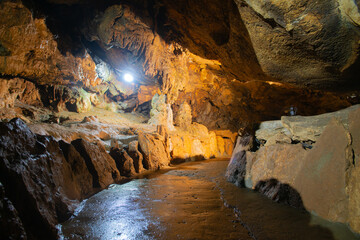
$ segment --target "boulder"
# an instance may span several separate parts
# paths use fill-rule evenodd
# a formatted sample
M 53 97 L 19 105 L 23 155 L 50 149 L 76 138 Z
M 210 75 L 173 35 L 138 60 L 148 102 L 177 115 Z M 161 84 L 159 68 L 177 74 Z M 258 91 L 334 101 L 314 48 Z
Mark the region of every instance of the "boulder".
M 142 154 L 144 158 L 143 161 L 143 165 L 145 169 L 150 170 L 156 170 L 169 165 L 170 161 L 168 153 L 166 149 L 165 143 L 163 139 L 156 138 L 156 135 L 140 132 L 138 136 L 139 148 L 139 149 Z
M 302 146 L 301 144 L 273 144 L 275 145 L 260 147 L 259 150 L 253 153 L 248 153 L 246 173 L 245 179 L 245 183 L 246 187 L 254 189 L 260 181 L 265 181 L 271 179 L 275 179 L 282 184 L 289 184 L 290 186 L 294 186 L 294 179 L 298 174 L 302 167 L 304 161 L 303 160 L 307 152 Z
M 69 200 L 74 199 L 78 196 L 73 188 L 76 183 L 73 179 L 71 167 L 64 157 L 58 143 L 51 137 L 40 136 L 33 134 L 27 126 L 19 119 L 14 119 L 7 123 L 0 123 L 0 180 L 3 184 L 8 198 L 14 205 L 19 214 L 28 237 L 42 239 L 53 239 L 57 238 L 57 231 L 55 226 L 59 221 L 63 221 L 70 217 L 74 209 L 76 202 Z
M 360 188 L 359 180 L 360 174 L 358 165 L 359 149 L 359 134 L 360 125 L 358 120 L 360 116 L 360 110 L 357 105 L 353 107 L 336 113 L 331 113 L 330 116 L 336 116 L 332 119 L 327 119 L 328 116 L 313 116 L 316 130 L 320 135 L 304 131 L 304 135 L 298 134 L 294 136 L 316 136 L 316 140 L 311 149 L 305 148 L 303 144 L 291 144 L 280 142 L 262 146 L 255 152 L 243 150 L 241 145 L 237 143 L 226 173 L 228 180 L 238 185 L 254 189 L 277 201 L 304 208 L 328 220 L 349 224 L 354 231 L 360 232 L 360 210 L 359 206 Z M 281 126 L 279 130 L 271 131 L 275 134 L 281 134 Z M 311 117 L 307 117 L 306 122 L 310 127 Z M 263 134 L 268 141 L 272 138 L 270 134 L 267 136 Z M 328 124 L 325 128 L 321 130 L 323 124 Z
M 129 143 L 129 147 L 128 152 L 129 156 L 133 159 L 133 161 L 136 173 L 140 173 L 144 171 L 143 162 L 143 156 L 139 150 L 139 142 L 137 141 L 133 141 Z
M 259 140 L 263 140 L 267 141 L 271 138 L 275 136 L 281 136 L 285 137 L 287 136 L 291 137 L 291 135 L 290 131 L 286 128 L 284 126 L 280 120 L 277 120 L 273 121 L 269 121 L 261 122 L 258 129 L 255 134 L 256 138 Z
M 225 178 L 226 176 L 227 181 L 231 182 L 240 187 L 244 187 L 245 185 L 245 177 L 247 173 L 248 156 L 249 154 L 247 151 L 252 147 L 253 137 L 249 135 L 245 135 L 240 137 L 240 135 L 237 139 L 236 144 L 234 149 L 226 171 Z
M 132 176 L 136 174 L 136 170 L 135 169 L 133 160 L 129 155 L 124 149 L 121 150 L 117 148 L 112 148 L 110 151 L 110 155 L 115 161 L 117 167 L 120 172 L 121 176 L 131 177 Z
M 348 205 L 347 180 L 346 182 L 348 169 L 351 164 L 347 158 L 347 154 L 348 148 L 351 143 L 349 135 L 342 124 L 336 120 L 332 120 L 322 134 L 312 150 L 311 149 L 303 160 L 303 166 L 296 175 L 293 186 L 298 190 L 302 197 L 305 208 L 316 213 L 322 217 L 333 221 L 346 222 L 348 218 Z
M 74 191 L 73 195 L 75 199 L 83 199 L 88 197 L 94 193 L 93 186 L 93 179 L 87 167 L 84 159 L 76 149 L 73 145 L 60 140 L 59 145 L 61 149 L 66 160 L 71 167 L 72 173 L 72 177 L 74 181 L 73 187 L 73 191 Z
M 88 168 L 93 180 L 93 188 L 105 188 L 109 185 L 120 180 L 120 174 L 116 166 L 114 159 L 107 153 L 105 149 L 97 145 L 93 144 L 81 139 L 78 139 L 71 142 L 71 143 L 84 159 L 87 167 Z
M 356 231 L 356 232 L 360 232 L 360 172 L 360 120 L 359 122 L 360 116 L 360 108 L 349 114 L 349 130 L 351 134 L 352 140 L 353 156 L 350 156 L 353 161 L 351 166 L 353 167 L 349 169 L 350 174 L 348 186 L 349 198 L 349 221 L 350 227 Z
M 284 127 L 288 129 L 291 133 L 291 138 L 296 141 L 306 141 L 310 140 L 316 142 L 330 121 L 331 119 L 335 118 L 343 124 L 346 129 L 348 129 L 348 125 L 349 113 L 352 112 L 360 107 L 360 105 L 355 105 L 348 108 L 338 111 L 330 113 L 323 114 L 315 116 L 306 116 L 308 117 L 300 116 L 285 116 L 281 117 L 281 122 Z

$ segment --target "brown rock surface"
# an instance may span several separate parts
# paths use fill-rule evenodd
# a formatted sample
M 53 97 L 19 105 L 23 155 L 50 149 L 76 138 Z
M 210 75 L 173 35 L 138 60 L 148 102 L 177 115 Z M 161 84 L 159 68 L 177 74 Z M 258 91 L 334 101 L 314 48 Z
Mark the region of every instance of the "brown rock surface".
M 358 42 L 360 38 L 358 26 L 360 13 L 354 1 L 324 1 L 316 2 L 304 0 L 288 1 L 284 0 L 258 1 L 243 1 L 237 0 L 237 4 L 243 20 L 248 31 L 261 67 L 265 72 L 278 79 L 303 85 L 314 85 L 318 87 L 335 86 L 343 87 L 339 82 L 346 82 L 344 71 L 355 62 L 357 55 Z M 352 81 L 357 81 L 353 77 Z
M 325 124 L 325 129 L 320 131 L 319 135 L 312 147 L 308 147 L 306 143 L 294 144 L 274 143 L 270 145 L 261 146 L 256 152 L 243 151 L 242 146 L 237 143 L 227 171 L 228 180 L 238 185 L 256 189 L 274 200 L 287 203 L 296 206 L 302 206 L 309 211 L 313 212 L 326 219 L 337 222 L 348 223 L 354 231 L 359 232 L 359 217 L 360 211 L 358 202 L 360 190 L 359 186 L 358 149 L 359 107 L 354 107 L 330 114 L 310 117 L 306 117 L 310 129 L 310 122 L 315 122 L 314 130 Z M 271 134 L 279 134 L 284 128 L 278 120 L 262 124 L 258 136 L 268 141 L 272 138 Z M 301 202 L 297 201 L 300 195 Z M 285 197 L 287 193 L 289 198 Z
M 168 153 L 166 150 L 164 139 L 160 138 L 160 140 L 156 135 L 139 132 L 138 139 L 139 145 L 139 149 L 143 156 L 143 167 L 148 170 L 156 170 L 169 165 L 170 161 Z
M 88 168 L 93 180 L 93 188 L 105 188 L 109 185 L 120 180 L 120 174 L 116 166 L 114 159 L 107 153 L 105 149 L 100 146 L 93 144 L 81 139 L 79 139 L 71 142 L 71 143 L 84 159 L 87 167 Z
M 34 84 L 28 81 L 18 78 L 8 80 L 6 79 L 0 79 L 0 108 L 4 108 L 14 107 L 16 99 L 26 104 L 38 106 L 41 106 L 42 104 L 40 97 L 39 91 Z
M 131 177 L 132 176 L 136 174 L 136 171 L 134 166 L 134 162 L 133 160 L 125 150 L 121 150 L 117 148 L 112 148 L 110 151 L 110 155 L 115 161 L 117 167 L 120 172 L 121 176 Z
M 75 148 L 74 146 L 63 141 L 59 141 L 60 147 L 66 160 L 71 167 L 72 173 L 72 177 L 74 182 L 73 185 L 73 199 L 83 199 L 89 196 L 94 193 L 93 186 L 93 179 L 86 165 L 84 158 L 80 154 Z
M 137 141 L 133 141 L 129 143 L 129 148 L 128 153 L 133 160 L 134 165 L 136 173 L 141 173 L 144 171 L 143 164 L 143 156 L 139 150 L 139 142 Z
M 192 123 L 191 107 L 190 106 L 188 103 L 185 102 L 181 104 L 175 118 L 175 124 L 180 127 L 186 129 L 190 127 Z
M 245 180 L 246 187 L 253 188 L 262 180 L 276 179 L 278 181 L 283 184 L 289 184 L 290 186 L 294 186 L 294 179 L 298 176 L 299 172 L 302 168 L 307 151 L 303 149 L 302 144 L 276 144 L 274 145 L 262 147 L 248 158 L 248 162 Z
M 239 187 L 244 187 L 245 185 L 245 177 L 247 173 L 248 168 L 248 161 L 249 155 L 247 151 L 249 151 L 253 144 L 253 137 L 248 135 L 249 136 L 242 136 L 237 138 L 236 144 L 234 149 L 229 163 L 225 175 L 228 181 L 233 183 Z
M 313 149 L 309 152 L 304 160 L 303 166 L 296 176 L 294 181 L 294 185 L 298 190 L 303 198 L 304 206 L 309 210 L 314 211 L 322 217 L 335 221 L 345 222 L 348 217 L 348 199 L 346 191 L 346 175 L 347 169 L 350 163 L 347 157 L 348 146 L 351 144 L 348 133 L 340 123 L 335 121 L 331 121 L 324 131 Z
M 57 36 L 53 35 L 48 29 L 44 18 L 34 18 L 30 10 L 19 2 L 6 1 L 2 1 L 0 5 L 0 36 L 1 48 L 5 50 L 6 54 L 0 58 L 1 72 L 6 75 L 28 79 L 41 83 L 68 83 L 70 79 L 81 82 L 85 85 L 89 86 L 97 84 L 98 79 L 94 63 L 88 53 L 85 58 L 75 57 L 69 53 L 62 55 L 59 50 L 56 40 Z
M 58 222 L 66 219 L 70 216 L 74 206 L 71 206 L 76 202 L 71 202 L 68 198 L 74 197 L 73 192 L 74 192 L 73 185 L 76 184 L 73 179 L 71 168 L 63 156 L 58 144 L 53 138 L 47 137 L 39 137 L 32 133 L 22 121 L 17 118 L 8 123 L 1 123 L 1 133 L 0 146 L 1 150 L 0 175 L 1 181 L 4 185 L 6 193 L 8 197 L 14 205 L 20 216 L 27 234 L 29 238 L 44 238 L 51 239 L 56 238 L 57 234 L 55 226 Z
M 0 235 L 1 239 L 14 239 L 25 240 L 27 239 L 27 235 L 24 228 L 21 220 L 19 216 L 17 211 L 10 200 L 6 197 L 4 187 L 0 182 L 0 217 L 1 215 L 0 222 L 0 229 L 1 227 Z

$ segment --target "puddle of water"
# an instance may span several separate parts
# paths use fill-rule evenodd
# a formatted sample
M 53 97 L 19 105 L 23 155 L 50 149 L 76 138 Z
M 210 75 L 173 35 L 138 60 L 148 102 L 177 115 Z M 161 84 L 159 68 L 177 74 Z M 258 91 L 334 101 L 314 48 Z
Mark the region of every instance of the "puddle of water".
M 359 239 L 343 224 L 331 223 L 291 207 L 275 203 L 261 195 L 246 189 L 240 189 L 225 181 L 224 174 L 228 161 L 220 160 L 211 160 L 207 161 L 183 164 L 159 173 L 147 175 L 140 179 L 136 179 L 121 185 L 113 185 L 108 189 L 98 193 L 83 203 L 76 215 L 61 225 L 64 239 L 99 239 L 103 240 L 118 239 L 277 239 L 281 240 L 298 239 L 326 240 L 337 239 Z

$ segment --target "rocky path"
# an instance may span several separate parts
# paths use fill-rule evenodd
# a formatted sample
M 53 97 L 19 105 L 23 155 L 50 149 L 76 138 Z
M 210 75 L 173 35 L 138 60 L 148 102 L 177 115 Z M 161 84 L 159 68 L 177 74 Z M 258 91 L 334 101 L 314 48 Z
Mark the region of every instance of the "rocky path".
M 326 222 L 305 212 L 283 205 L 272 202 L 261 195 L 246 189 L 240 189 L 225 181 L 224 174 L 228 161 L 222 160 L 210 160 L 202 162 L 183 164 L 173 168 L 138 178 L 121 185 L 114 185 L 83 202 L 76 215 L 61 226 L 64 239 L 100 239 L 104 240 L 117 239 L 285 239 L 358 239 L 343 225 Z

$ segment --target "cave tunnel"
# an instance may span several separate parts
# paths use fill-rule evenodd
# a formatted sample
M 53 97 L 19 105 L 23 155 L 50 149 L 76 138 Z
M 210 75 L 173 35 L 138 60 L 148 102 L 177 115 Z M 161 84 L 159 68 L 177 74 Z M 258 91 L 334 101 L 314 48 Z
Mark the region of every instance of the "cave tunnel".
M 287 0 L 107 0 L 1 0 L 0 8 L 0 239 L 7 239 L 252 239 L 360 239 L 360 74 L 359 70 L 360 16 L 358 0 L 331 0 L 325 1 Z

